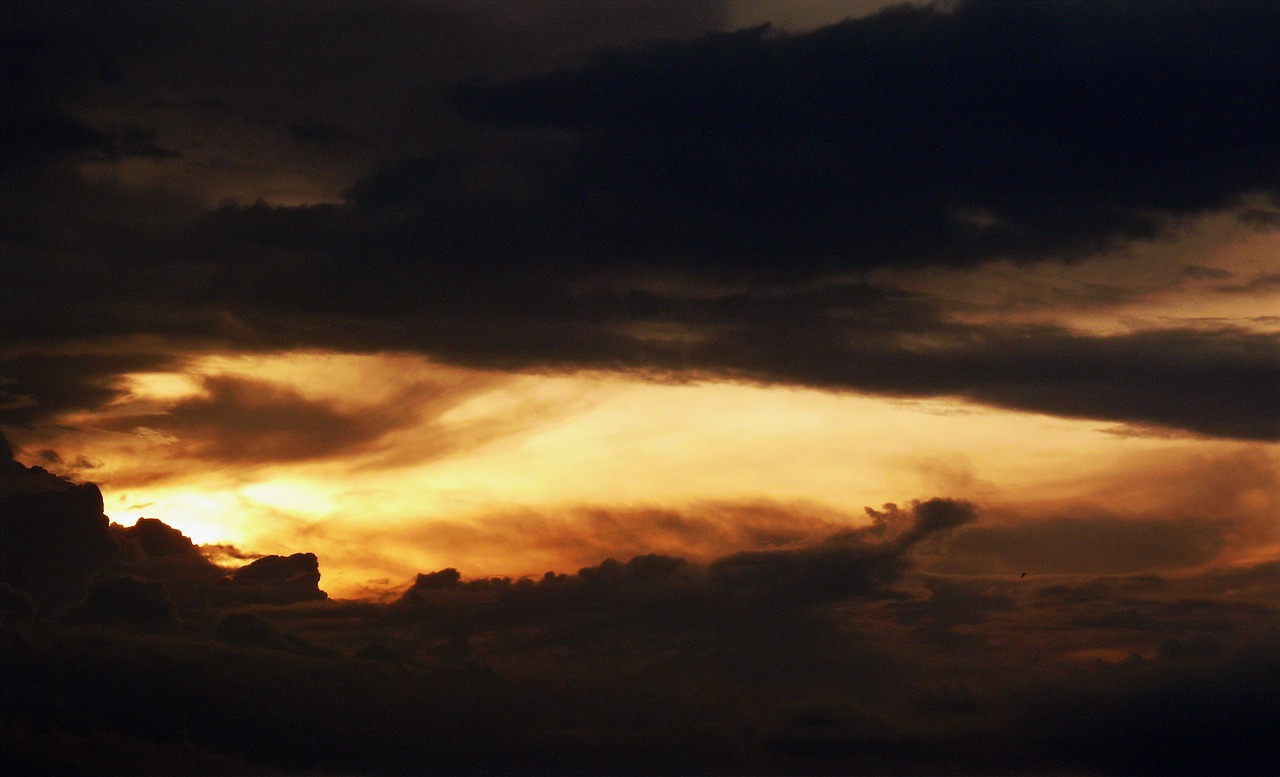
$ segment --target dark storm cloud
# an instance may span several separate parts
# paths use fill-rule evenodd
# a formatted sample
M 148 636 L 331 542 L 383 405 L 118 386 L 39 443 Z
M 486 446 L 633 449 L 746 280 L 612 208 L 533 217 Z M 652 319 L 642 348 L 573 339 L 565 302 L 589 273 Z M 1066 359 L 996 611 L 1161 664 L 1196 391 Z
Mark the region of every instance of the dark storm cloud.
M 161 159 L 177 157 L 176 153 L 157 144 L 154 129 L 125 122 L 91 123 L 71 115 L 54 100 L 70 91 L 68 82 L 83 79 L 103 83 L 103 74 L 91 68 L 59 68 L 63 62 L 58 42 L 46 35 L 6 25 L 0 32 L 0 60 L 7 75 L 5 85 L 0 88 L 0 158 L 4 175 L 28 173 L 34 168 L 66 161 L 89 162 L 117 161 L 127 157 Z
M 900 578 L 910 564 L 908 553 L 915 545 L 931 535 L 972 522 L 976 517 L 974 506 L 968 502 L 936 498 L 913 504 L 903 515 L 906 525 L 890 539 L 868 543 L 868 537 L 881 538 L 883 531 L 862 529 L 835 534 L 812 546 L 797 550 L 746 551 L 716 559 L 708 568 L 713 584 L 756 606 L 778 606 L 785 609 L 875 592 L 883 595 L 885 588 Z
M 180 5 L 44 3 L 14 2 L 2 22 L 6 103 L 30 108 L 5 117 L 47 115 L 69 123 L 60 146 L 92 147 L 96 125 L 85 116 L 147 116 L 192 164 L 186 186 L 200 191 L 213 168 L 236 169 L 249 177 L 267 167 L 277 172 L 307 161 L 310 173 L 342 168 L 342 160 L 290 155 L 272 144 L 272 135 L 308 142 L 363 138 L 370 142 L 357 159 L 434 146 L 458 124 L 439 109 L 444 82 L 479 74 L 523 75 L 564 61 L 582 48 L 651 37 L 687 36 L 715 26 L 723 13 L 708 3 L 661 2 L 619 6 L 604 14 L 594 3 L 572 2 L 503 7 L 485 4 L 325 3 L 281 7 L 270 3 L 197 3 Z M 329 151 L 360 152 L 363 144 L 327 143 Z M 245 144 L 271 144 L 266 155 L 258 155 Z
M 255 6 L 252 32 L 219 5 L 140 12 L 132 6 L 25 7 L 6 21 L 15 76 L 5 100 L 63 127 L 10 133 L 54 149 L 6 180 L 1 327 L 26 353 L 144 335 L 164 348 L 413 350 L 459 364 L 514 369 L 629 369 L 656 375 L 725 377 L 912 396 L 949 395 L 1009 408 L 1256 440 L 1280 437 L 1272 391 L 1280 375 L 1275 337 L 1223 328 L 1095 336 L 1058 329 L 960 325 L 942 301 L 856 280 L 866 270 L 973 264 L 999 257 L 1051 261 L 1157 233 L 1195 215 L 1280 191 L 1280 150 L 1268 133 L 1280 104 L 1280 14 L 1272 4 L 1075 4 L 975 3 L 948 10 L 905 8 L 797 35 L 760 29 L 693 37 L 715 26 L 715 6 L 616 8 L 581 6 Z M 5 364 L 8 424 L 32 425 L 111 391 L 98 371 L 61 389 L 44 380 L 66 360 L 24 356 Z M 278 177 L 325 173 L 329 205 L 228 204 L 200 211 L 205 182 L 236 169 L 248 192 L 274 191 Z M 184 171 L 148 187 L 101 175 L 125 158 Z M 1100 285 L 1089 293 L 1107 305 L 1129 300 L 1136 291 Z M 1265 273 L 1222 289 L 1265 293 L 1275 282 Z M 1271 209 L 1250 203 L 1242 218 L 1264 227 Z M 172 147 L 182 159 L 156 160 L 157 150 Z
M 451 262 L 435 254 L 449 237 L 426 231 L 410 219 L 381 220 L 343 206 L 280 207 L 227 207 L 210 214 L 181 241 L 197 264 L 220 268 L 198 293 L 206 305 L 236 311 L 236 321 L 266 323 L 261 311 L 275 311 L 267 342 L 364 348 L 391 347 L 419 350 L 459 363 L 495 368 L 592 367 L 704 372 L 755 380 L 919 396 L 951 395 L 1016 409 L 1185 429 L 1202 434 L 1245 439 L 1274 439 L 1280 436 L 1280 419 L 1266 387 L 1280 383 L 1280 343 L 1273 335 L 1230 329 L 1166 329 L 1104 336 L 1073 333 L 1059 327 L 959 324 L 934 300 L 881 285 L 849 281 L 767 286 L 708 287 L 700 296 L 673 289 L 608 286 L 599 278 L 578 283 L 543 265 L 520 266 L 512 254 L 493 264 L 483 257 L 483 244 L 459 243 L 481 252 L 474 262 Z M 653 325 L 668 327 L 674 337 L 645 337 Z M 325 316 L 341 316 L 342 327 L 326 324 Z M 352 259 L 359 258 L 360 272 L 350 274 Z
M 211 586 L 222 582 L 227 573 L 207 561 L 188 538 L 160 521 L 142 518 L 132 528 L 111 524 L 103 512 L 103 499 L 96 484 L 78 483 L 38 467 L 27 467 L 8 456 L 0 461 L 0 580 L 20 591 L 50 614 L 80 603 L 70 617 L 82 622 L 166 629 L 176 625 L 172 596 L 182 605 L 207 602 Z
M 115 570 L 119 572 L 162 583 L 167 593 L 182 608 L 207 605 L 213 597 L 213 592 L 223 593 L 226 571 L 213 563 L 182 533 L 157 519 L 141 518 L 130 528 L 113 523 L 110 529 L 118 549 Z
M 1169 329 L 1108 336 L 1078 335 L 1050 327 L 1024 329 L 991 327 L 940 333 L 934 341 L 894 348 L 878 343 L 850 348 L 845 362 L 797 364 L 801 382 L 848 386 L 894 393 L 958 395 L 996 406 L 1083 418 L 1094 418 L 1185 429 L 1202 434 L 1243 439 L 1274 440 L 1280 437 L 1280 416 L 1275 409 L 1271 389 L 1280 379 L 1280 341 L 1275 336 L 1227 329 L 1213 331 Z
M 235 571 L 220 594 L 227 601 L 285 604 L 326 598 L 327 594 L 318 587 L 321 576 L 317 558 L 313 553 L 296 553 L 287 557 L 275 555 L 261 557 Z
M 208 215 L 179 245 L 148 249 L 154 256 L 186 255 L 186 264 L 154 263 L 137 268 L 139 274 L 180 279 L 164 286 L 156 306 L 111 304 L 97 316 L 85 317 L 83 303 L 69 303 L 66 315 L 46 328 L 46 318 L 26 314 L 22 299 L 10 311 L 11 331 L 47 341 L 103 328 L 121 333 L 166 332 L 185 340 L 204 334 L 251 348 L 325 347 L 354 350 L 409 349 L 464 365 L 495 368 L 615 368 L 713 375 L 908 396 L 951 395 L 1013 409 L 1175 428 L 1212 436 L 1268 440 L 1280 437 L 1280 419 L 1267 387 L 1280 384 L 1280 344 L 1273 335 L 1230 329 L 1170 329 L 1111 335 L 1077 334 L 1055 327 L 957 324 L 930 299 L 864 283 L 712 290 L 700 298 L 662 290 L 573 285 L 546 269 L 436 261 L 426 236 L 373 222 L 343 207 L 277 208 L 260 206 L 226 208 Z M 9 395 L 33 397 L 26 408 L 11 411 L 19 422 L 35 417 L 38 405 L 65 406 L 42 381 L 60 368 L 29 355 L 11 362 Z M 185 297 L 195 304 L 181 317 L 171 307 Z
M 967 502 L 933 498 L 900 511 L 902 523 L 893 535 L 863 529 L 841 531 L 800 547 L 739 552 L 700 563 L 676 555 L 644 554 L 624 562 L 611 558 L 570 575 L 549 572 L 539 580 L 498 578 L 463 581 L 455 568 L 420 575 L 392 609 L 411 620 L 421 617 L 441 652 L 465 655 L 476 645 L 489 643 L 488 633 L 499 632 L 515 640 L 510 646 L 501 641 L 491 646 L 499 655 L 515 649 L 541 650 L 536 636 L 530 645 L 525 629 L 573 644 L 618 640 L 617 650 L 630 650 L 633 637 L 644 633 L 661 643 L 700 636 L 709 657 L 719 652 L 742 672 L 749 664 L 763 670 L 764 657 L 736 646 L 740 629 L 785 628 L 813 635 L 815 614 L 828 605 L 853 600 L 882 601 L 904 596 L 896 588 L 910 569 L 912 550 L 925 538 L 975 520 L 974 507 Z M 808 653 L 812 650 L 792 643 L 788 648 Z
M 1280 13 L 1268 5 L 1166 4 L 969 3 L 952 10 L 901 9 L 796 36 L 759 29 L 712 36 L 696 42 L 600 53 L 581 66 L 519 81 L 461 88 L 454 97 L 464 116 L 499 127 L 553 130 L 545 155 L 564 155 L 548 179 L 518 162 L 501 180 L 535 196 L 503 198 L 496 187 L 482 189 L 475 213 L 518 236 L 512 246 L 543 262 L 634 262 L 786 277 L 854 267 L 968 263 L 999 255 L 1033 258 L 1093 249 L 1112 240 L 1153 234 L 1164 218 L 1226 206 L 1244 193 L 1278 190 L 1280 151 L 1265 128 L 1280 120 L 1280 69 L 1271 53 L 1280 45 Z M 352 191 L 358 203 L 429 210 L 442 182 L 458 182 L 447 169 L 418 166 L 390 170 L 367 179 Z M 419 178 L 417 187 L 404 186 L 405 175 Z
M 165 159 L 180 156 L 175 152 L 156 146 L 154 130 L 135 126 L 116 126 L 99 129 L 64 115 L 14 112 L 6 112 L 4 128 L 4 164 L 18 169 L 43 162 L 65 161 L 115 161 L 127 157 Z

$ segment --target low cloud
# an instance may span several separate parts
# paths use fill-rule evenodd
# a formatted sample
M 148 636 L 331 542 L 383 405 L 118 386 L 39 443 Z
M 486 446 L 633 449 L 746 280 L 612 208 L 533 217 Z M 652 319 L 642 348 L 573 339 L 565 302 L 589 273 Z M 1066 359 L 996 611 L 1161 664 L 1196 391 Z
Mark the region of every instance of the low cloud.
M 164 762 L 179 772 L 216 764 L 219 772 L 405 771 L 454 774 L 535 769 L 546 773 L 639 772 L 1060 771 L 1198 773 L 1223 766 L 1242 773 L 1269 772 L 1278 760 L 1268 725 L 1278 711 L 1269 690 L 1280 675 L 1274 562 L 1176 574 L 940 574 L 929 560 L 972 537 L 992 542 L 970 502 L 938 498 L 868 511 L 871 522 L 793 543 L 778 512 L 762 519 L 782 546 L 697 560 L 655 553 L 591 564 L 572 574 L 469 579 L 450 567 L 420 575 L 397 602 L 245 599 L 172 588 L 202 558 L 188 539 L 156 520 L 113 529 L 122 570 L 104 569 L 66 616 L 37 612 L 5 583 L 5 683 L 0 714 L 6 764 L 38 769 Z M 315 556 L 267 557 L 235 574 L 247 583 L 315 586 Z M 212 594 L 237 588 L 223 577 L 202 584 Z M 15 463 L 24 478 L 42 480 L 40 473 Z M 710 529 L 684 515 L 696 535 Z
M 1142 519 L 1105 516 L 1060 517 L 1019 523 L 1007 526 L 970 527 L 952 537 L 937 564 L 941 571 L 1004 574 L 1026 572 L 1030 574 L 1094 573 L 1107 574 L 1189 568 L 1214 560 L 1226 546 L 1229 528 L 1225 523 L 1211 519 Z

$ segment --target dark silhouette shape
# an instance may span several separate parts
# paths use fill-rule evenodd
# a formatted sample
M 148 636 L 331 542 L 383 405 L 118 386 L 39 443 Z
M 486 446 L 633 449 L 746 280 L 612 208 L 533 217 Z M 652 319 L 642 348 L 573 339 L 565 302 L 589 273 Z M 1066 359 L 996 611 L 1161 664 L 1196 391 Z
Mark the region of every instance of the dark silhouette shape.
M 213 635 L 216 640 L 235 647 L 284 651 L 299 653 L 306 655 L 319 655 L 324 652 L 301 637 L 281 630 L 259 615 L 245 612 L 234 612 L 226 615 L 218 622 Z
M 287 557 L 276 555 L 266 556 L 256 560 L 236 571 L 228 581 L 222 593 L 224 600 L 245 603 L 286 604 L 327 598 L 327 594 L 318 588 L 320 577 L 317 557 L 312 553 L 297 553 Z
M 70 612 L 68 616 L 72 622 L 89 623 L 107 627 L 158 633 L 178 631 L 178 610 L 162 583 L 129 575 L 115 575 L 96 582 L 90 588 L 85 602 Z
M 27 467 L 13 459 L 11 446 L 5 441 L 0 462 L 0 579 L 30 596 L 39 609 L 60 610 L 82 599 L 89 581 L 117 552 L 108 530 L 109 520 L 103 513 L 102 495 L 95 484 L 78 484 L 37 467 Z

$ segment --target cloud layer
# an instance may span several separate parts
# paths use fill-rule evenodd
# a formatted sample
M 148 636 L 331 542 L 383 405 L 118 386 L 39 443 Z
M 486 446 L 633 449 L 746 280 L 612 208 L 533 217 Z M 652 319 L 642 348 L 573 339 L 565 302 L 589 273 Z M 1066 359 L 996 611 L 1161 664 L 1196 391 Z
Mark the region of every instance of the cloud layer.
M 1255 2 L 851 4 L 855 18 L 836 23 L 830 7 L 704 2 L 579 3 L 14 5 L 0 17 L 0 431 L 22 447 L 0 449 L 0 764 L 4 773 L 777 774 L 923 773 L 1276 774 L 1280 676 L 1280 458 L 1280 288 L 1280 4 Z M 126 528 L 107 517 L 161 507 L 190 537 L 149 515 Z M 737 28 L 736 19 L 804 19 L 802 26 Z
M 433 113 L 414 113 L 398 90 L 386 95 L 409 129 L 363 145 L 316 103 L 346 88 L 335 84 L 290 92 L 273 79 L 219 82 L 221 103 L 166 107 L 248 155 L 258 130 L 207 113 L 250 98 L 299 115 L 269 117 L 313 164 L 340 164 L 350 185 L 322 205 L 261 201 L 256 193 L 210 209 L 163 177 L 145 186 L 125 175 L 125 163 L 187 166 L 185 180 L 200 181 L 212 166 L 156 156 L 167 140 L 129 128 L 145 119 L 171 125 L 127 100 L 162 99 L 126 61 L 103 73 L 56 65 L 66 32 L 38 14 L 18 14 L 7 25 L 19 77 L 8 95 L 18 122 L 58 121 L 81 130 L 11 132 L 20 169 L 7 172 L 6 209 L 19 227 L 5 232 L 6 424 L 27 424 L 103 400 L 102 373 L 88 366 L 109 341 L 122 359 L 155 360 L 203 349 L 413 350 L 456 363 L 515 369 L 621 369 L 778 382 L 910 396 L 957 396 L 1002 407 L 1179 429 L 1210 436 L 1274 440 L 1280 432 L 1265 388 L 1278 378 L 1274 329 L 1256 320 L 1197 321 L 1195 313 L 1104 334 L 1079 330 L 1066 315 L 1036 326 L 966 322 L 948 297 L 905 291 L 892 274 L 922 268 L 1070 262 L 1157 236 L 1172 239 L 1196 216 L 1239 210 L 1241 235 L 1272 228 L 1279 162 L 1273 138 L 1278 22 L 1269 4 L 1116 5 L 1094 10 L 1071 4 L 963 3 L 952 9 L 902 8 L 799 34 L 761 28 L 595 50 L 576 59 L 530 57 L 526 70 L 499 67 L 480 36 L 459 38 L 477 49 L 475 73 L 420 62 Z M 512 19 L 464 7 L 450 20 L 438 9 L 368 9 L 344 52 L 396 30 L 501 27 Z M 386 52 L 343 73 L 352 84 L 385 77 L 395 58 Z M 1265 273 L 1238 279 L 1241 295 L 1270 294 Z M 192 61 L 166 89 L 191 89 L 200 66 Z M 303 46 L 271 13 L 264 28 L 291 46 Z M 195 155 L 204 143 L 170 128 L 171 141 Z M 303 25 L 330 25 L 341 12 L 315 10 Z M 1110 304 L 1141 298 L 1145 289 L 1116 287 Z M 140 62 L 167 56 L 145 37 Z M 125 9 L 105 14 L 107 29 L 131 18 Z M 57 369 L 69 379 L 56 389 L 42 378 Z M 216 40 L 218 11 L 203 8 Z M 579 45 L 615 41 L 604 31 Z M 187 28 L 163 13 L 156 24 Z
M 604 771 L 742 773 L 1085 771 L 1124 774 L 1268 773 L 1280 759 L 1269 730 L 1276 711 L 1277 568 L 1274 562 L 1188 573 L 1184 557 L 1165 574 L 937 574 L 917 565 L 1002 547 L 971 502 L 938 498 L 869 511 L 872 523 L 785 548 L 725 555 L 705 562 L 652 554 L 531 578 L 465 578 L 453 568 L 422 574 L 391 603 L 325 600 L 316 590 L 315 556 L 265 557 L 230 575 L 204 560 L 187 538 L 156 520 L 111 529 L 112 552 L 66 575 L 4 583 L 3 695 L 0 723 L 5 767 L 27 772 L 48 770 L 242 773 L 338 771 L 471 774 L 518 770 L 572 774 Z M 41 504 L 54 504 L 69 485 L 51 475 L 11 463 L 5 474 Z M 58 531 L 42 513 L 5 501 L 4 521 L 45 533 Z M 80 584 L 80 604 L 15 606 L 71 582 Z M 73 546 L 97 531 L 87 524 L 59 540 Z M 1149 535 L 1185 524 L 1134 525 Z

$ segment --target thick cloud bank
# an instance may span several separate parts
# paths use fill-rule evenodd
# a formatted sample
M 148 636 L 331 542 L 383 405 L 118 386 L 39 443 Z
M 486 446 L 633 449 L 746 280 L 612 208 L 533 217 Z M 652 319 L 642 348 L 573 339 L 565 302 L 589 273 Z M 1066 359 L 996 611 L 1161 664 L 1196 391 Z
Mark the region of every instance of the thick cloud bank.
M 230 575 L 206 562 L 186 537 L 156 520 L 111 529 L 111 558 L 40 579 L 10 576 L 13 545 L 4 565 L 0 758 L 12 773 L 360 773 L 364 774 L 601 773 L 972 773 L 1085 772 L 1105 774 L 1272 774 L 1280 762 L 1272 731 L 1280 671 L 1279 570 L 1274 562 L 1187 573 L 1177 550 L 1164 560 L 1169 574 L 935 574 L 953 548 L 962 562 L 1061 535 L 1061 522 L 1014 532 L 986 526 L 971 503 L 939 498 L 869 511 L 870 524 L 803 544 L 694 562 L 675 556 L 643 555 L 534 579 L 467 578 L 452 568 L 422 574 L 392 603 L 318 599 L 315 556 L 264 557 Z M 48 474 L 14 464 L 5 488 L 54 506 L 74 487 Z M 101 527 L 91 520 L 71 530 L 29 507 L 22 516 L 68 547 L 89 546 Z M 61 610 L 29 604 L 78 585 L 80 602 Z M 1162 526 L 1138 524 L 1124 529 L 1158 537 Z M 1173 522 L 1194 540 L 1199 530 Z
M 13 346 L 0 356 L 4 424 L 30 426 L 111 401 L 119 373 L 163 365 L 192 350 L 410 350 L 459 364 L 510 369 L 621 369 L 685 377 L 706 375 L 911 396 L 956 396 L 1003 407 L 1253 440 L 1280 437 L 1280 421 L 1266 388 L 1280 380 L 1274 322 L 1193 313 L 1102 334 L 1065 318 L 1036 326 L 968 322 L 950 296 L 906 292 L 894 278 L 910 270 L 1070 263 L 1154 237 L 1173 239 L 1206 213 L 1236 213 L 1241 231 L 1274 231 L 1280 166 L 1276 142 L 1280 13 L 1271 3 L 981 3 L 901 8 L 798 34 L 758 27 L 602 49 L 587 35 L 576 57 L 531 57 L 523 70 L 480 29 L 514 23 L 503 10 L 460 7 L 457 19 L 435 8 L 315 9 L 297 17 L 263 11 L 262 39 L 279 45 L 252 51 L 261 73 L 212 83 L 199 56 L 176 66 L 169 40 L 218 41 L 233 20 L 202 6 L 203 38 L 186 19 L 127 7 L 83 11 L 107 39 L 82 41 L 59 20 L 28 9 L 5 23 L 13 75 L 4 95 L 9 123 L 5 195 L 3 327 Z M 476 65 L 459 69 L 369 42 L 454 29 Z M 1202 298 L 1270 294 L 1275 271 L 1201 269 L 1221 282 Z M 345 131 L 340 113 L 364 92 L 385 97 L 387 126 Z M 274 186 L 313 168 L 329 194 L 300 204 L 271 196 Z M 183 414 L 189 424 L 237 412 L 242 395 L 226 385 Z M 1096 284 L 1099 305 L 1143 298 L 1149 289 Z M 305 79 L 295 71 L 303 61 L 344 62 L 341 77 Z M 313 29 L 349 28 L 335 51 L 311 51 Z M 275 441 L 264 457 L 333 444 L 327 439 Z M 134 59 L 98 51 L 125 28 Z M 194 190 L 216 179 L 237 194 L 203 202 Z M 341 428 L 345 421 L 313 407 L 318 427 Z M 169 73 L 170 83 L 155 84 L 145 66 Z M 411 71 L 421 96 L 401 94 Z M 164 126 L 175 151 L 145 125 Z

